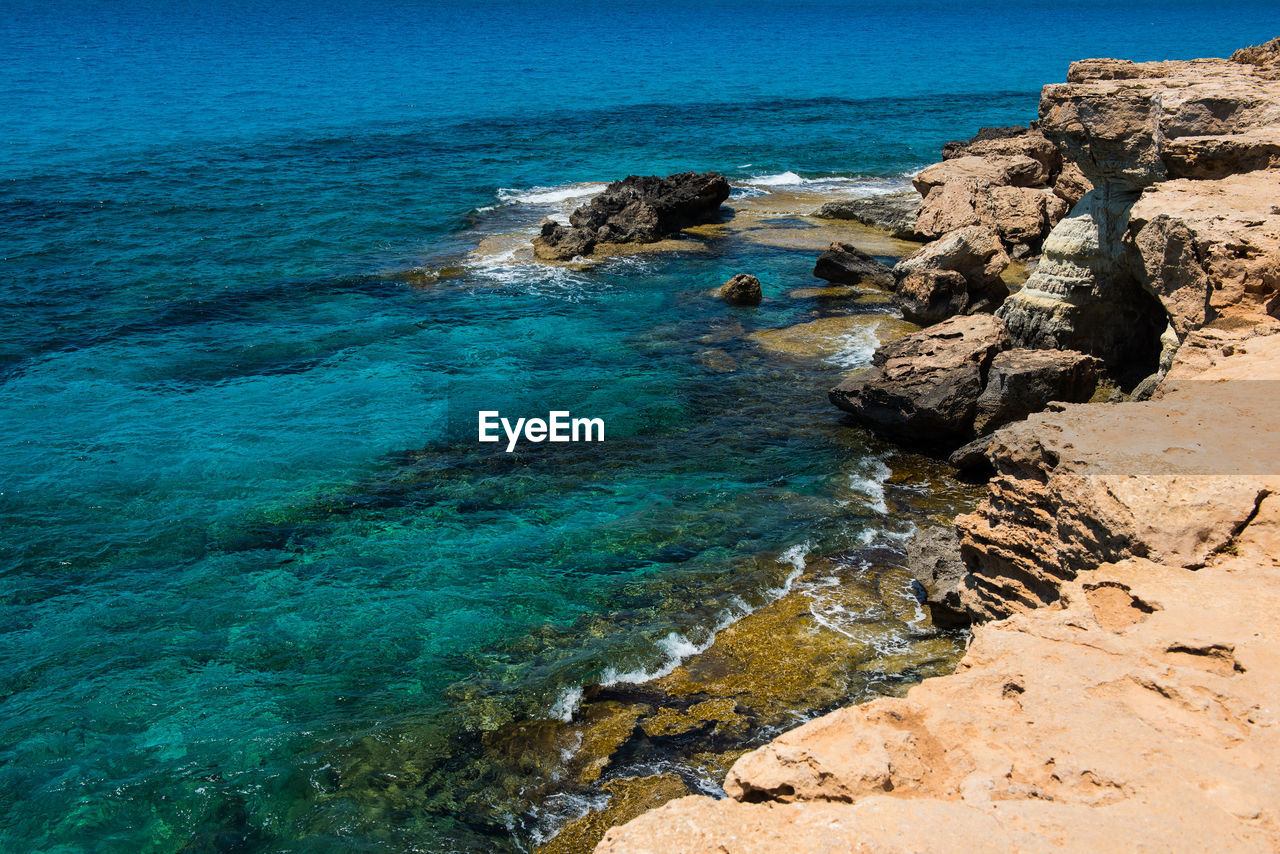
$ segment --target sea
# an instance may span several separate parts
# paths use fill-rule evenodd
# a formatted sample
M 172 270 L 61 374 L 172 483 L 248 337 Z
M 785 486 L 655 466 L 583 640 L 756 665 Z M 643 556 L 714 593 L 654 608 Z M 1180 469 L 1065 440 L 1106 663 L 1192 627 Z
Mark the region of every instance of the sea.
M 11 852 L 363 851 L 526 851 L 546 834 L 537 820 L 478 791 L 466 754 L 494 721 L 571 717 L 584 686 L 643 681 L 707 646 L 722 628 L 780 593 L 806 556 L 899 543 L 914 527 L 883 500 L 891 449 L 840 419 L 824 391 L 869 358 L 876 341 L 857 335 L 808 361 L 764 352 L 750 335 L 813 320 L 828 310 L 795 293 L 813 285 L 814 248 L 727 232 L 690 247 L 557 268 L 532 262 L 526 244 L 539 226 L 623 175 L 720 170 L 738 200 L 791 199 L 850 198 L 903 189 L 946 141 L 1035 118 L 1041 85 L 1063 80 L 1070 60 L 1101 55 L 1146 60 L 1220 55 L 1280 35 L 1280 6 L 1272 2 L 1010 2 L 513 0 L 0 0 L 0 744 L 0 849 Z M 559 409 L 606 422 L 605 442 L 504 446 L 476 442 L 477 410 L 528 418 Z M 757 309 L 729 309 L 707 293 L 738 271 L 760 276 L 767 300 Z M 344 782 L 354 754 L 367 757 L 358 796 Z

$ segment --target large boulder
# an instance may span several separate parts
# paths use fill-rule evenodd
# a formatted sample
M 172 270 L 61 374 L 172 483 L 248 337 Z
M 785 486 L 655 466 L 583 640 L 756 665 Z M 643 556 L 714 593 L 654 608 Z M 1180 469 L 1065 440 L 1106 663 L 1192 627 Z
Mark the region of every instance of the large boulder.
M 911 182 L 922 195 L 927 196 L 932 189 L 958 180 L 978 180 L 987 182 L 990 186 L 1015 186 L 1030 187 L 1045 186 L 1049 175 L 1043 164 L 1032 158 L 1019 154 L 1007 155 L 979 156 L 968 155 L 934 164 L 921 171 Z
M 828 393 L 832 403 L 872 429 L 909 444 L 936 446 L 958 445 L 970 438 L 977 400 L 985 384 L 987 370 L 995 354 L 1009 348 L 1009 337 L 1002 323 L 993 316 L 983 314 L 953 318 L 889 343 L 874 354 L 872 367 L 845 380 Z
M 933 323 L 955 314 L 995 310 L 1009 293 L 1001 275 L 1011 261 L 997 236 L 990 229 L 974 226 L 954 231 L 926 245 L 897 264 L 893 271 L 898 283 L 895 301 L 909 320 L 924 324 Z M 963 294 L 956 278 L 947 273 L 957 273 L 964 281 Z
M 857 199 L 832 201 L 825 204 L 812 215 L 818 218 L 856 221 L 867 226 L 887 231 L 894 237 L 909 240 L 918 239 L 916 224 L 921 201 L 919 195 L 911 190 L 903 192 L 884 194 Z
M 609 185 L 588 203 L 573 210 L 568 227 L 552 228 L 546 225 L 533 242 L 536 256 L 545 260 L 568 260 L 584 253 L 582 247 L 590 245 L 589 253 L 598 243 L 652 243 L 714 217 L 731 192 L 727 179 L 715 172 L 700 173 L 686 172 L 662 178 L 655 176 L 631 176 Z
M 975 432 L 981 435 L 1040 411 L 1052 401 L 1078 403 L 1087 402 L 1094 395 L 1103 366 L 1099 359 L 1076 351 L 1061 351 L 1013 349 L 998 354 L 992 361 L 988 374 L 987 384 L 977 403 L 974 426 Z
M 956 271 L 927 269 L 909 272 L 898 284 L 892 300 L 907 321 L 924 326 L 935 324 L 966 311 L 970 303 L 969 285 L 965 277 Z
M 865 283 L 892 289 L 894 282 L 893 272 L 889 267 L 849 243 L 835 242 L 818 258 L 813 271 L 813 276 L 838 284 L 856 285 Z
M 719 296 L 725 302 L 732 305 L 759 305 L 762 300 L 762 291 L 760 282 L 757 277 L 746 274 L 736 274 L 727 281 L 719 290 Z

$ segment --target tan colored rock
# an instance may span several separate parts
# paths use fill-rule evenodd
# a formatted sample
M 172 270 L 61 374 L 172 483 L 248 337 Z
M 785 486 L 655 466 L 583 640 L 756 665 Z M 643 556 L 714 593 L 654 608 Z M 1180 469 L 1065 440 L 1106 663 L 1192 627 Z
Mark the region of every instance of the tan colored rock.
M 1067 203 L 1068 210 L 1080 201 L 1089 191 L 1093 189 L 1093 185 L 1075 162 L 1065 162 L 1059 175 L 1053 185 L 1053 193 Z M 1056 225 L 1060 218 L 1051 224 Z
M 1048 171 L 1041 162 L 1021 154 L 1014 155 L 966 156 L 940 162 L 925 168 L 913 180 L 913 186 L 925 197 L 935 187 L 962 180 L 980 180 L 992 186 L 1012 186 L 1029 187 L 1044 186 L 1048 179 Z
M 1002 290 L 1001 273 L 1009 266 L 1010 258 L 992 230 L 975 226 L 950 232 L 903 259 L 894 268 L 894 275 L 901 278 L 910 273 L 923 270 L 951 270 L 960 273 L 969 283 L 972 292 L 979 293 Z
M 1203 60 L 1136 64 L 1118 60 L 1088 60 L 1071 65 L 1067 83 L 1047 86 L 1042 92 L 1039 126 L 1094 187 L 1044 241 L 1045 263 L 1001 310 L 1017 345 L 1025 347 L 1070 347 L 1104 358 L 1113 369 L 1155 370 L 1164 350 L 1160 335 L 1170 326 L 1178 342 L 1231 307 L 1245 302 L 1244 312 L 1277 311 L 1275 269 L 1276 225 L 1272 219 L 1280 151 L 1280 81 L 1270 69 L 1268 48 L 1257 51 L 1258 64 L 1227 60 Z
M 1273 851 L 1280 843 L 1280 784 L 1272 771 L 1280 757 L 1280 653 L 1269 640 L 1280 628 L 1280 571 L 1272 554 L 1265 564 L 1242 555 L 1199 573 L 1138 559 L 1098 567 L 1064 586 L 1062 604 L 980 627 L 958 673 L 925 681 L 902 699 L 885 699 L 826 715 L 739 759 L 725 785 L 732 799 L 684 798 L 608 832 L 597 851 L 606 854 L 645 852 L 898 851 Z M 1260 516 L 1241 533 L 1249 542 L 1256 524 L 1274 541 L 1276 518 Z
M 1131 209 L 1125 241 L 1141 286 L 1161 300 L 1180 339 L 1195 329 L 1225 316 L 1257 316 L 1268 311 L 1276 313 L 1275 302 L 1280 284 L 1280 172 L 1264 171 L 1232 176 L 1214 181 L 1175 180 L 1148 189 Z
M 1269 493 L 1280 491 L 1280 437 L 1257 429 L 1273 417 L 1280 374 L 1280 335 L 1270 335 L 1234 345 L 1232 356 L 1192 378 L 1170 385 L 1158 400 L 1121 405 L 1083 404 L 1037 415 L 998 432 L 988 455 L 997 469 L 989 497 L 975 512 L 956 519 L 969 572 L 961 595 L 967 608 L 976 618 L 995 618 L 1056 601 L 1063 583 L 1103 562 L 1139 556 L 1178 566 L 1201 566 L 1230 546 L 1238 528 Z

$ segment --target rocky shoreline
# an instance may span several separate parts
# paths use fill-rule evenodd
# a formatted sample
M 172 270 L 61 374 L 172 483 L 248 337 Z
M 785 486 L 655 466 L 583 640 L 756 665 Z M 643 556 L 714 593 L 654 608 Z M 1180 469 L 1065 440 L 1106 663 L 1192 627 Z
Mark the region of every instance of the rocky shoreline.
M 899 306 L 932 325 L 881 347 L 872 368 L 839 384 L 831 399 L 854 419 L 892 439 L 949 452 L 956 463 L 989 468 L 988 497 L 918 558 L 917 573 L 936 620 L 975 621 L 972 646 L 954 675 L 925 680 L 902 698 L 884 698 L 817 719 L 738 759 L 725 780 L 726 800 L 684 796 L 608 832 L 597 852 L 947 849 L 1274 850 L 1280 843 L 1280 792 L 1268 770 L 1280 761 L 1276 652 L 1280 549 L 1280 442 L 1270 432 L 1280 368 L 1280 39 L 1226 59 L 1152 63 L 1091 59 L 1071 65 L 1067 83 L 1046 86 L 1033 129 L 993 129 L 952 147 L 915 181 L 921 198 L 914 228 L 904 222 L 904 200 L 821 212 L 933 240 L 894 268 L 892 288 Z M 1023 287 L 1002 288 L 1002 271 L 1022 257 L 1035 268 Z M 946 832 L 919 843 L 920 829 L 944 821 Z

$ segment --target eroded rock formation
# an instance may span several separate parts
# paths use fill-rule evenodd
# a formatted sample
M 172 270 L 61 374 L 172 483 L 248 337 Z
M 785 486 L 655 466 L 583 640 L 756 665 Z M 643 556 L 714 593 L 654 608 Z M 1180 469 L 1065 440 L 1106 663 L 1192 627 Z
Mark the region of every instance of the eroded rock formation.
M 954 675 L 924 681 L 903 699 L 884 699 L 817 718 L 736 761 L 725 782 L 726 799 L 683 797 L 608 832 L 597 852 L 691 852 L 987 850 L 1270 851 L 1280 850 L 1280 788 L 1272 771 L 1280 761 L 1280 655 L 1273 641 L 1280 628 L 1280 435 L 1269 429 L 1280 397 L 1280 324 L 1277 320 L 1280 217 L 1272 143 L 1280 126 L 1280 39 L 1225 60 L 1144 64 L 1095 59 L 1073 65 L 1067 85 L 1046 87 L 1039 126 L 1093 186 L 1049 236 L 1038 272 L 1000 311 L 1017 346 L 1039 351 L 1073 347 L 1079 354 L 972 349 L 989 382 L 1002 358 L 1004 386 L 1078 385 L 1100 356 L 1113 370 L 1160 366 L 1143 402 L 1057 404 L 964 450 L 985 456 L 995 470 L 987 500 L 956 521 L 965 568 L 958 598 L 978 623 L 966 658 Z M 933 375 L 962 374 L 963 349 L 923 335 L 887 346 L 871 372 L 851 379 L 850 401 L 894 375 L 902 390 Z M 926 383 L 896 403 L 902 413 L 956 409 Z M 930 334 L 977 320 L 966 316 L 923 330 Z M 988 143 L 1016 138 L 995 132 Z
M 1275 43 L 1228 60 L 1145 63 L 1090 59 L 1072 64 L 1067 83 L 1047 86 L 1041 98 L 1039 128 L 1095 186 L 1045 240 L 1043 261 L 1022 290 L 999 310 L 1018 346 L 1039 348 L 1070 347 L 1104 358 L 1113 370 L 1138 375 L 1159 369 L 1161 353 L 1175 347 L 1192 331 L 1239 307 L 1247 313 L 1259 305 L 1275 312 L 1280 243 L 1276 206 L 1277 174 L 1270 169 L 1280 162 L 1280 77 L 1274 69 Z M 1167 329 L 1174 339 L 1159 339 Z

